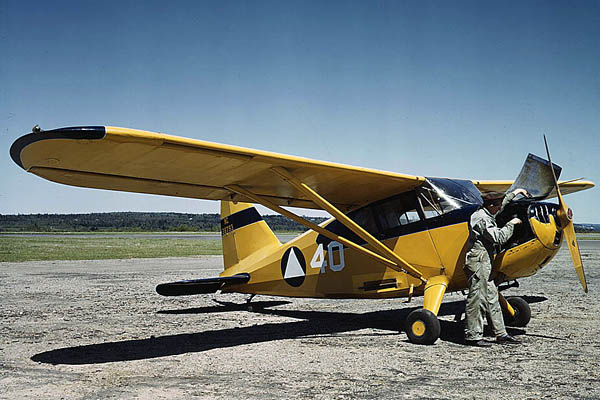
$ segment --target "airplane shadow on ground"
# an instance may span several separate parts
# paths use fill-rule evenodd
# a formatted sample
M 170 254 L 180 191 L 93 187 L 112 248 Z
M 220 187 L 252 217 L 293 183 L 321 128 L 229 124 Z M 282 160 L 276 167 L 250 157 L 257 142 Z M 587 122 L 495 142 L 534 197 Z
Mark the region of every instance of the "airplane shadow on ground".
M 212 300 L 219 305 L 204 307 L 170 310 L 163 310 L 156 312 L 159 314 L 196 314 L 217 313 L 241 311 L 249 311 L 260 310 L 283 305 L 290 304 L 290 301 L 258 301 L 247 303 L 238 303 L 221 301 L 214 299 Z
M 407 341 L 406 336 L 398 333 L 404 330 L 404 322 L 409 313 L 419 307 L 361 313 L 279 310 L 267 308 L 288 303 L 289 302 L 252 302 L 253 312 L 298 319 L 298 321 L 279 323 L 273 323 L 237 328 L 232 328 L 187 334 L 180 334 L 62 348 L 36 354 L 30 359 L 36 362 L 54 364 L 81 365 L 146 359 L 232 347 L 248 344 L 320 336 L 332 336 L 368 329 L 375 329 L 389 332 L 357 333 L 363 336 L 399 335 L 399 340 Z M 196 314 L 247 310 L 248 304 L 220 303 L 220 306 L 174 310 L 158 311 L 162 314 Z M 450 321 L 442 319 L 440 340 L 455 343 L 463 343 L 463 323 L 459 321 Z M 438 316 L 452 316 L 464 311 L 464 301 L 455 301 L 442 304 Z M 526 301 L 534 302 L 545 301 L 545 297 L 525 297 Z M 515 335 L 524 334 L 525 330 L 509 328 L 509 333 Z

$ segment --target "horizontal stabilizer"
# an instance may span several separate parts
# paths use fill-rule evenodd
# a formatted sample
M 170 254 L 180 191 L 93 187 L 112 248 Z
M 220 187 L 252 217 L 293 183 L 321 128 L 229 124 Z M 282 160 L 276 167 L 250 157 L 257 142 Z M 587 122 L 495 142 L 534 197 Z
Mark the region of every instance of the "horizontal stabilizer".
M 202 294 L 214 293 L 219 290 L 224 286 L 230 284 L 242 284 L 248 282 L 250 279 L 250 274 L 245 273 L 227 277 L 221 277 L 202 279 L 190 280 L 186 280 L 169 283 L 159 284 L 156 288 L 157 293 L 164 296 L 178 296 Z

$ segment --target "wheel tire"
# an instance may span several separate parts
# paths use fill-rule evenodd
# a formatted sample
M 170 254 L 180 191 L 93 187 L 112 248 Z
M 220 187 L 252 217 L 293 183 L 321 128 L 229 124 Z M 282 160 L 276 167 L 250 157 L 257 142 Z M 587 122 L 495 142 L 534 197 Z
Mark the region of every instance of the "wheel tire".
M 440 322 L 436 316 L 431 311 L 424 309 L 418 309 L 409 314 L 406 320 L 406 332 L 410 341 L 411 342 L 417 344 L 431 345 L 439 338 L 441 330 Z
M 519 327 L 525 327 L 529 322 L 531 318 L 531 310 L 529 304 L 521 297 L 511 297 L 506 300 L 512 307 L 515 311 L 515 315 L 511 316 L 505 312 L 504 317 L 505 325 Z

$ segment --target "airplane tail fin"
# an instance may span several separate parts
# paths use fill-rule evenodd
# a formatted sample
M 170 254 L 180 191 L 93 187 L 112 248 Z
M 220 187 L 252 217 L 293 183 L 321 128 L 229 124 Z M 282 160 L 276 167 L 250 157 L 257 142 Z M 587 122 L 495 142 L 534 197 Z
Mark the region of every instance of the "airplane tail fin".
M 226 270 L 236 265 L 242 260 L 260 250 L 267 248 L 274 248 L 281 245 L 280 242 L 252 204 L 238 202 L 236 203 L 229 201 L 221 201 L 221 228 L 224 266 Z

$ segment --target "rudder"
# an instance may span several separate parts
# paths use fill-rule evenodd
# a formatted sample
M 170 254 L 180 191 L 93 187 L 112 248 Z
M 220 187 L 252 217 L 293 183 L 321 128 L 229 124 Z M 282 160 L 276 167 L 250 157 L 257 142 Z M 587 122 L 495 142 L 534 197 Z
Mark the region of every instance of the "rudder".
M 221 201 L 221 227 L 224 267 L 227 269 L 237 264 L 244 259 L 254 253 L 267 247 L 272 248 L 280 246 L 280 242 L 252 204 L 239 202 L 235 203 L 230 201 Z

